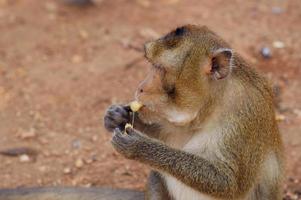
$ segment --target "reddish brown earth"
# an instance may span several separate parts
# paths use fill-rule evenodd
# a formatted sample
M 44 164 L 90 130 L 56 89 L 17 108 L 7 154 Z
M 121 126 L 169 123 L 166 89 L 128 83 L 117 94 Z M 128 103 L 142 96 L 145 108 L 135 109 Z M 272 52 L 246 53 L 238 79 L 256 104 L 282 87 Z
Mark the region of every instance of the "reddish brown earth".
M 175 0 L 138 0 L 134 1 L 120 0 L 96 0 L 94 6 L 82 8 L 64 5 L 60 0 L 0 0 L 0 151 L 20 147 L 28 147 L 36 150 L 38 155 L 27 158 L 0 156 L 0 188 L 31 186 L 69 185 L 86 186 L 110 186 L 142 189 L 149 169 L 141 164 L 127 160 L 117 154 L 110 145 L 110 134 L 104 130 L 102 121 L 104 110 L 112 103 L 130 101 L 137 85 L 147 72 L 148 64 L 143 60 L 127 66 L 131 62 L 142 57 L 142 53 L 129 46 L 141 48 L 144 42 L 165 33 L 179 25 L 188 23 L 206 25 L 218 33 L 233 45 L 234 49 L 242 54 L 261 71 L 265 73 L 280 90 L 278 111 L 282 119 L 279 124 L 285 144 L 287 159 L 287 177 L 285 181 L 292 199 L 298 199 L 297 192 L 301 190 L 301 81 L 301 0 L 273 0 L 258 4 L 254 1 L 234 0 L 227 1 L 219 0 L 202 1 L 194 0 L 185 1 Z M 271 59 L 263 59 L 259 50 L 264 46 L 269 47 L 272 53 Z M 282 48 L 273 47 L 273 41 L 281 41 L 286 45 Z M 272 13 L 275 7 L 282 9 L 280 14 Z

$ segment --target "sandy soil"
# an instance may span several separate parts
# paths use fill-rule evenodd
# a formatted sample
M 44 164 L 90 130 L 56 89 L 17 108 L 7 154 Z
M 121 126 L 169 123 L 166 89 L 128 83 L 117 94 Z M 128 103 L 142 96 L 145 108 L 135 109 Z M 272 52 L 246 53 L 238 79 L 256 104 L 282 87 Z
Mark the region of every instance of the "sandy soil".
M 82 186 L 109 186 L 142 189 L 149 169 L 141 164 L 127 160 L 117 154 L 110 145 L 110 134 L 104 130 L 102 120 L 105 108 L 113 103 L 130 101 L 137 85 L 147 72 L 149 66 L 142 58 L 142 53 L 138 51 L 144 42 L 157 37 L 180 25 L 189 23 L 207 25 L 232 44 L 235 50 L 239 52 L 269 77 L 279 91 L 279 123 L 285 144 L 287 157 L 287 176 L 284 189 L 289 192 L 292 199 L 301 199 L 301 83 L 301 13 L 301 0 L 271 0 L 258 4 L 253 1 L 236 0 L 224 1 L 220 0 L 202 1 L 159 0 L 155 1 L 145 0 L 128 1 L 124 0 L 96 0 L 94 6 L 86 7 L 77 7 L 65 5 L 60 0 L 0 0 L 0 152 L 13 148 L 30 148 L 35 150 L 31 155 L 18 157 L 0 156 L 0 188 L 31 186 L 71 185 Z M 270 59 L 264 59 L 259 52 L 262 47 L 268 47 L 272 54 Z M 280 48 L 274 41 L 281 41 L 285 46 Z

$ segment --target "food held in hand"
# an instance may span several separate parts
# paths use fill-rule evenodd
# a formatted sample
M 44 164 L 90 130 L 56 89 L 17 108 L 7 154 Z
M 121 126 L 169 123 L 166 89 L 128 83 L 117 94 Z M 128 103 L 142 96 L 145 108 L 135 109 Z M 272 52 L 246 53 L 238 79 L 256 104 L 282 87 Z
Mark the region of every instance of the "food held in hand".
M 130 103 L 130 107 L 133 112 L 136 112 L 144 105 L 142 104 L 137 101 L 134 101 Z
M 131 124 L 127 123 L 126 123 L 125 127 L 125 131 L 127 128 L 133 128 L 133 126 Z

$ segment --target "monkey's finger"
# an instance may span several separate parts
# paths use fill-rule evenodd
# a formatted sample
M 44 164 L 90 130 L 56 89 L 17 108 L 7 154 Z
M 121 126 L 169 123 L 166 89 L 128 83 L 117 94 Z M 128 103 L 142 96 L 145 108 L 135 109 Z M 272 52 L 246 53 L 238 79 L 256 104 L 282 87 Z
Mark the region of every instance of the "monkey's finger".
M 115 111 L 120 112 L 125 115 L 129 113 L 131 111 L 129 106 L 127 105 L 123 106 L 125 105 L 113 105 L 109 107 L 107 111 Z
M 129 117 L 130 113 L 130 108 L 127 108 L 127 106 L 118 106 L 116 109 L 117 113 L 118 112 L 123 116 L 127 118 Z
M 107 116 L 104 118 L 104 124 L 105 128 L 109 130 L 109 131 L 113 131 L 114 129 L 114 128 L 118 127 L 119 123 L 116 122 L 116 121 L 111 118 Z
M 110 122 L 111 120 L 111 123 L 115 123 L 116 126 L 121 125 L 119 124 L 125 123 L 129 121 L 129 118 L 126 118 L 122 116 L 122 115 L 118 113 L 112 113 L 114 114 L 107 113 L 109 114 L 105 115 L 104 120 L 105 118 L 106 122 Z
M 124 122 L 124 121 L 128 121 L 130 116 L 128 112 L 128 114 L 123 113 L 126 111 L 114 110 L 109 110 L 108 112 L 107 110 L 106 116 L 108 116 L 112 118 L 117 121 Z
M 131 111 L 130 105 L 126 105 L 122 107 L 128 112 L 132 112 Z
M 126 126 L 125 129 L 126 133 L 131 136 L 134 134 L 135 134 L 135 129 L 131 126 Z
M 115 140 L 121 144 L 126 146 L 130 145 L 134 142 L 132 138 L 133 137 L 131 137 L 127 134 L 124 133 L 118 128 L 114 130 L 114 134 L 113 136 L 114 140 Z
M 114 129 L 114 131 L 113 136 L 111 142 L 114 147 L 117 151 L 121 153 L 127 150 L 127 143 L 125 139 L 126 135 L 127 134 L 123 134 L 120 129 L 116 128 L 118 129 Z
M 126 130 L 125 130 L 128 135 L 128 136 L 132 138 L 132 140 L 138 140 L 144 137 L 143 134 L 138 131 L 132 127 L 126 127 Z

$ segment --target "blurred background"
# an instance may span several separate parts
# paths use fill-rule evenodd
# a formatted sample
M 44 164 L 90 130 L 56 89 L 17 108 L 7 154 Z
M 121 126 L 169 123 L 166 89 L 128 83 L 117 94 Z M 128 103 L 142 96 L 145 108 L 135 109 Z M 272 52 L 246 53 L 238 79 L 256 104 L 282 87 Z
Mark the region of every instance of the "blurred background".
M 102 120 L 105 109 L 112 103 L 131 101 L 136 87 L 148 71 L 149 64 L 144 61 L 142 47 L 145 42 L 156 38 L 183 24 L 193 24 L 206 25 L 220 35 L 260 71 L 264 73 L 273 84 L 276 96 L 277 116 L 285 144 L 287 159 L 287 174 L 284 188 L 286 195 L 285 199 L 301 199 L 301 39 L 301 0 L 264 0 L 260 1 L 230 0 L 101 0 L 90 1 L 78 0 L 0 0 L 0 178 L 0 188 L 9 188 L 35 186 L 106 186 L 142 189 L 149 169 L 140 163 L 128 161 L 114 151 L 110 143 L 110 134 L 104 130 Z

